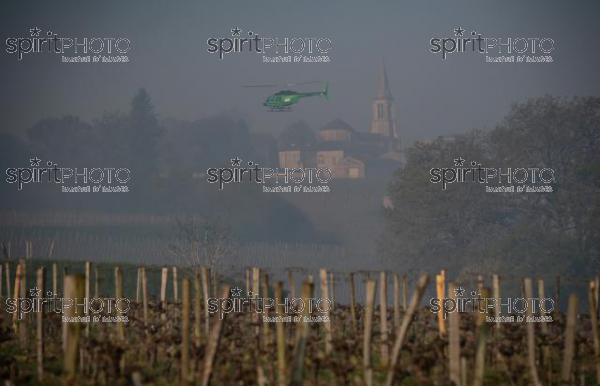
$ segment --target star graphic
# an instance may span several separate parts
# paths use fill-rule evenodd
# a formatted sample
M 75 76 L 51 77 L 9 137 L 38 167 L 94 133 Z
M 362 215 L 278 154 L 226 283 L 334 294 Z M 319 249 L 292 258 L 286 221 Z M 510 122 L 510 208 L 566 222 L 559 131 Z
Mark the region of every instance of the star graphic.
M 33 297 L 39 297 L 41 290 L 37 288 L 37 286 L 31 289 L 30 290 L 30 296 Z
M 236 157 L 231 159 L 230 161 L 231 161 L 232 166 L 240 166 L 241 162 L 241 159 L 240 158 L 236 156 Z
M 460 157 L 456 159 L 454 159 L 454 166 L 459 167 L 459 166 L 463 166 L 463 165 L 465 161 L 466 160 L 461 157 Z
M 239 36 L 241 31 L 237 26 L 232 29 L 231 28 L 232 36 Z
M 240 297 L 242 292 L 242 290 L 240 288 L 236 287 L 231 289 L 231 295 L 234 297 Z
M 454 29 L 455 35 L 456 36 L 463 36 L 464 31 L 465 32 L 464 28 L 463 30 L 460 26 Z
M 458 296 L 462 297 L 464 295 L 465 289 L 459 286 L 460 287 L 455 288 L 455 296 L 460 297 Z
M 30 166 L 34 167 L 38 167 L 40 165 L 41 159 L 40 160 L 37 156 L 34 158 L 30 159 Z
M 247 290 L 247 296 L 251 298 L 253 297 L 253 293 L 250 289 L 248 292 Z
M 42 30 L 40 29 L 36 26 L 36 27 L 29 29 L 30 33 L 32 37 L 36 37 L 39 36 L 39 35 Z

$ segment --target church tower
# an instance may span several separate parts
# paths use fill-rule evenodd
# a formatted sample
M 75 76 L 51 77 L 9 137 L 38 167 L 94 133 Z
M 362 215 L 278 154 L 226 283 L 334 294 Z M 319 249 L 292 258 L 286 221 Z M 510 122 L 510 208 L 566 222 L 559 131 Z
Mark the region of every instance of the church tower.
M 369 131 L 371 133 L 393 138 L 394 139 L 399 139 L 393 105 L 393 98 L 389 86 L 385 66 L 382 61 L 381 69 L 379 74 L 377 95 L 372 104 L 372 119 Z

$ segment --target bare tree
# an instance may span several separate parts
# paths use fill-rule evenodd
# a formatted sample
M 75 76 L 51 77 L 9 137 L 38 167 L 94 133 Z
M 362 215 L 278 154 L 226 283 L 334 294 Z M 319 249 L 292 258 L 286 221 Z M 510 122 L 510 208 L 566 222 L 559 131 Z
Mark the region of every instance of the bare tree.
M 213 219 L 206 219 L 193 216 L 189 216 L 184 219 L 176 218 L 176 233 L 175 242 L 169 245 L 169 250 L 174 257 L 181 263 L 186 265 L 195 266 L 205 265 L 213 269 L 222 263 L 225 257 L 236 255 L 237 247 L 231 228 L 219 218 Z

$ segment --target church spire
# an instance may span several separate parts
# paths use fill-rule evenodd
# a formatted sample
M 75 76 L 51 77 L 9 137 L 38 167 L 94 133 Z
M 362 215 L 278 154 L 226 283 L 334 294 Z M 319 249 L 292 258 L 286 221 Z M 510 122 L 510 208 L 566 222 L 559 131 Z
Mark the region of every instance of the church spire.
M 388 81 L 384 60 L 382 59 L 381 63 L 381 67 L 379 75 L 378 85 L 377 98 L 380 99 L 393 99 L 391 93 Z
M 370 133 L 392 138 L 398 139 L 397 129 L 393 104 L 393 98 L 390 89 L 384 62 L 382 59 L 381 68 L 378 77 L 378 86 L 377 93 L 372 105 L 372 119 L 369 131 Z

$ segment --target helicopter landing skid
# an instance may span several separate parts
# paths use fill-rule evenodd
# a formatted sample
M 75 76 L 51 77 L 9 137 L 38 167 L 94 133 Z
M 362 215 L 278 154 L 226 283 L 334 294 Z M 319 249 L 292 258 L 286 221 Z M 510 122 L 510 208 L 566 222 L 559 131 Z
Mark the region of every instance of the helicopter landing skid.
M 272 108 L 267 111 L 274 112 L 290 112 L 292 111 L 291 107 L 287 107 L 283 108 Z

